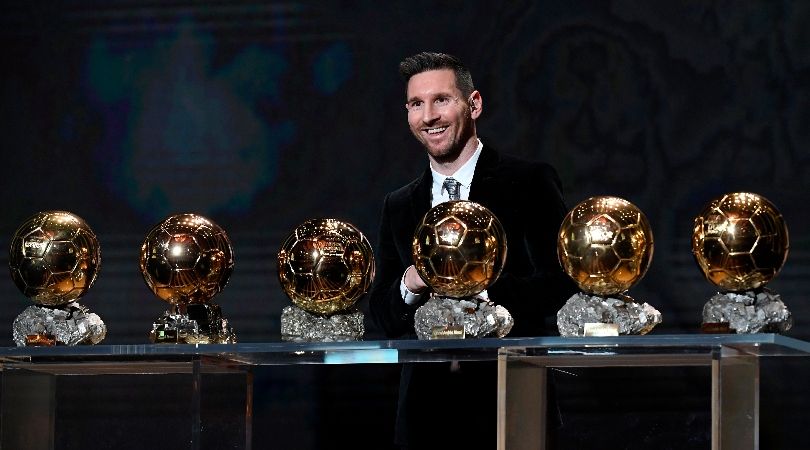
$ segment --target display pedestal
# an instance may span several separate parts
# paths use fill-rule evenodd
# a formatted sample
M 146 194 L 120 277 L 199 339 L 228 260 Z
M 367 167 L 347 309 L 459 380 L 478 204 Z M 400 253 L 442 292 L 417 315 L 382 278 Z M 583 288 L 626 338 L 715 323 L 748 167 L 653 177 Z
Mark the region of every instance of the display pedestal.
M 712 364 L 712 449 L 730 449 L 751 450 L 759 448 L 759 381 L 760 367 L 758 358 L 732 348 L 724 348 L 713 355 Z
M 0 406 L 0 422 L 2 429 L 0 448 L 35 450 L 90 448 L 112 448 L 119 436 L 110 437 L 104 425 L 125 420 L 135 442 L 149 432 L 155 448 L 190 449 L 194 450 L 228 448 L 251 449 L 253 387 L 251 366 L 228 367 L 207 358 L 193 358 L 183 362 L 42 363 L 5 365 L 2 372 L 2 386 Z
M 775 334 L 748 334 L 744 335 L 662 335 L 567 338 L 502 338 L 301 343 L 286 342 L 195 345 L 115 345 L 0 348 L 2 387 L 0 406 L 0 443 L 3 449 L 70 450 L 77 447 L 76 434 L 95 440 L 93 448 L 112 448 L 113 441 L 105 442 L 109 420 L 125 420 L 124 439 L 157 440 L 134 448 L 211 449 L 221 448 L 252 449 L 253 368 L 259 366 L 337 364 L 367 364 L 430 363 L 460 361 L 491 361 L 498 374 L 497 396 L 497 450 L 545 449 L 546 425 L 546 383 L 549 367 L 704 367 L 711 380 L 712 450 L 749 450 L 758 449 L 760 360 L 764 357 L 810 356 L 810 343 Z M 149 420 L 159 432 L 147 437 L 137 428 Z M 256 448 L 265 448 L 269 443 L 258 443 Z
M 682 346 L 653 348 L 652 353 L 640 348 L 619 345 L 610 351 L 610 346 L 596 345 L 563 354 L 555 354 L 555 350 L 502 348 L 498 356 L 498 449 L 521 449 L 545 450 L 546 408 L 546 382 L 548 367 L 625 367 L 704 366 L 711 370 L 712 426 L 712 449 L 752 450 L 759 448 L 759 356 L 766 356 L 757 347 L 720 345 L 716 348 L 699 351 L 686 343 Z M 798 350 L 810 356 L 810 344 L 794 341 L 801 344 Z

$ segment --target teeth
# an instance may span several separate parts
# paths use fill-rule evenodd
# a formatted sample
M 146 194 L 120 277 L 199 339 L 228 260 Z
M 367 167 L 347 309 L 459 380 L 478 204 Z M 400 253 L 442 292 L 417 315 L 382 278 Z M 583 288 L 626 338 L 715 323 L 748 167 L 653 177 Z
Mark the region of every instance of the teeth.
M 446 125 L 445 127 L 435 128 L 428 129 L 427 132 L 430 134 L 435 134 L 440 133 L 447 129 Z

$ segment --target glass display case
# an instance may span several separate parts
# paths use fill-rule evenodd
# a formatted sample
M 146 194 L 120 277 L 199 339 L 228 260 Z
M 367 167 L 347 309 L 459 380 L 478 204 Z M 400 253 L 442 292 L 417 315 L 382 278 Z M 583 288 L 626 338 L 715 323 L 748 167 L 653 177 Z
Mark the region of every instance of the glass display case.
M 546 380 L 548 368 L 581 367 L 626 367 L 703 366 L 711 376 L 712 449 L 758 449 L 760 361 L 763 357 L 810 356 L 810 343 L 776 334 L 716 335 L 712 334 L 568 338 L 554 337 L 532 338 L 413 340 L 393 340 L 317 343 L 280 342 L 194 345 L 116 345 L 1 348 L 2 379 L 1 430 L 0 443 L 4 449 L 63 449 L 66 444 L 55 437 L 56 419 L 63 378 L 83 379 L 83 389 L 91 389 L 101 378 L 137 374 L 146 386 L 151 383 L 176 396 L 170 402 L 184 406 L 160 410 L 160 419 L 183 432 L 189 449 L 221 448 L 224 441 L 228 448 L 252 448 L 253 368 L 260 366 L 297 365 L 427 363 L 449 361 L 496 361 L 498 402 L 497 449 L 544 449 L 545 434 Z M 228 399 L 218 401 L 208 392 L 216 392 Z

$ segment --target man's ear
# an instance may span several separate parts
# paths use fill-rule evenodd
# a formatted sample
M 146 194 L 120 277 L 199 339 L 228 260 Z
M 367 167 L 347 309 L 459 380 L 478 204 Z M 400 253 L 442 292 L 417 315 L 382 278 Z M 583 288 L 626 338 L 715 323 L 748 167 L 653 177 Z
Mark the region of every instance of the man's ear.
M 480 115 L 482 111 L 483 104 L 481 95 L 479 91 L 476 90 L 470 95 L 469 100 L 471 116 L 473 119 L 477 119 Z

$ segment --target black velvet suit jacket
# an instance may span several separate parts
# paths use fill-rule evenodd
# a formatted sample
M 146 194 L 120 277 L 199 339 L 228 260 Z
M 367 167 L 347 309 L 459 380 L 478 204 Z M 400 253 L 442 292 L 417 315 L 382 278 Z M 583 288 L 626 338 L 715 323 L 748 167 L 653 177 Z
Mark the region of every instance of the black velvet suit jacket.
M 553 316 L 575 290 L 573 284 L 560 268 L 556 251 L 557 233 L 567 210 L 562 197 L 559 179 L 554 169 L 546 164 L 525 161 L 503 155 L 485 145 L 475 168 L 469 199 L 486 207 L 499 219 L 506 233 L 508 250 L 505 265 L 498 279 L 487 291 L 492 301 L 505 307 L 513 316 L 515 323 L 509 336 L 540 336 L 554 332 L 547 327 L 545 318 Z M 389 337 L 396 338 L 413 333 L 413 314 L 419 305 L 407 306 L 400 296 L 400 281 L 405 269 L 413 263 L 411 252 L 413 234 L 420 220 L 430 208 L 432 175 L 428 167 L 419 178 L 386 196 L 381 218 L 376 259 L 376 274 L 369 296 L 370 311 L 375 321 Z
M 554 323 L 556 312 L 577 289 L 560 267 L 556 255 L 557 232 L 567 211 L 561 193 L 560 182 L 555 170 L 547 164 L 525 161 L 503 155 L 485 145 L 475 168 L 469 199 L 490 209 L 501 222 L 505 230 L 508 248 L 505 266 L 496 282 L 487 289 L 490 300 L 507 308 L 513 317 L 514 325 L 509 336 L 539 336 L 557 333 Z M 466 448 L 495 448 L 496 368 L 494 363 L 465 363 L 451 371 L 448 364 L 419 363 L 403 366 L 396 428 L 397 442 L 414 448 Z M 376 275 L 369 294 L 369 308 L 374 321 L 391 338 L 414 338 L 414 314 L 419 305 L 408 306 L 400 296 L 400 282 L 405 269 L 413 263 L 411 252 L 413 234 L 419 222 L 430 207 L 432 175 L 428 167 L 419 178 L 386 196 L 382 210 L 376 259 Z M 465 434 L 448 433 L 435 427 L 441 423 L 458 428 L 471 425 L 475 426 Z M 448 441 L 442 444 L 436 442 L 437 437 Z M 467 419 L 456 418 L 457 414 L 466 415 Z

